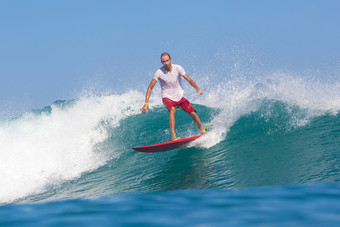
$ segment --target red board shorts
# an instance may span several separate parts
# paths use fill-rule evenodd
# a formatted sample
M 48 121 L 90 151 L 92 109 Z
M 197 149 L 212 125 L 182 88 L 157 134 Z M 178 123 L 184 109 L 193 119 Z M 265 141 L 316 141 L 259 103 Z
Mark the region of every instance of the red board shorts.
M 182 97 L 180 101 L 176 102 L 171 100 L 168 98 L 163 98 L 163 104 L 165 105 L 169 112 L 170 112 L 171 107 L 174 106 L 183 110 L 189 114 L 192 112 L 196 112 L 194 108 L 193 108 L 191 104 L 186 98 Z

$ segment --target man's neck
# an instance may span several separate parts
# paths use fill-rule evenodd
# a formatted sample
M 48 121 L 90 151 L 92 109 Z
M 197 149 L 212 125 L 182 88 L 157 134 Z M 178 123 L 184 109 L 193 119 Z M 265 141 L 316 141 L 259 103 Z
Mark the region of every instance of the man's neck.
M 170 69 L 166 68 L 165 67 L 166 71 L 171 72 L 172 70 L 172 65 L 171 64 L 169 68 Z

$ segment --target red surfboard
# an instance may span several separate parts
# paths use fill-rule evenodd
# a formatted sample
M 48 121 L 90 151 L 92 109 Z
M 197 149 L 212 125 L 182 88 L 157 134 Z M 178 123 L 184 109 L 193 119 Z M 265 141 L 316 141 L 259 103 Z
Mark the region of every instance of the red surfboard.
M 156 144 L 152 145 L 137 147 L 132 147 L 132 149 L 136 150 L 136 151 L 148 153 L 158 152 L 165 151 L 177 148 L 186 144 L 204 135 L 198 135 L 196 136 L 190 137 L 172 141 Z

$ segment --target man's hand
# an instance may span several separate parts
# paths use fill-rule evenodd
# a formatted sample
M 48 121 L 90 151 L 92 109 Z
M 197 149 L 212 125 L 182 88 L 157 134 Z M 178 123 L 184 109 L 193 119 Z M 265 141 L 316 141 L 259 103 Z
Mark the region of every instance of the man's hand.
M 145 103 L 143 107 L 141 109 L 143 115 L 144 113 L 149 111 L 149 104 Z
M 195 90 L 201 95 L 204 93 L 203 90 L 202 90 L 198 88 L 198 89 Z

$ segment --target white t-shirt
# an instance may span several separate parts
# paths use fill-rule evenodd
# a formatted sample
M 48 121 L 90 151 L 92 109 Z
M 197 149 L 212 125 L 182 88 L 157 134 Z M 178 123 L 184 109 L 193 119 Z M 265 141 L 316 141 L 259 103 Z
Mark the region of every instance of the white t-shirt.
M 160 68 L 155 72 L 154 77 L 153 79 L 160 82 L 160 85 L 162 90 L 162 94 L 163 98 L 168 98 L 171 100 L 176 101 L 180 101 L 180 100 L 183 96 L 184 91 L 183 90 L 181 83 L 181 77 L 185 75 L 186 73 L 182 66 L 174 64 L 172 64 L 172 70 L 173 71 L 169 72 L 164 68 L 164 66 Z

